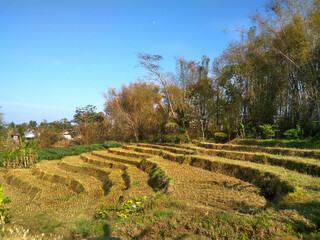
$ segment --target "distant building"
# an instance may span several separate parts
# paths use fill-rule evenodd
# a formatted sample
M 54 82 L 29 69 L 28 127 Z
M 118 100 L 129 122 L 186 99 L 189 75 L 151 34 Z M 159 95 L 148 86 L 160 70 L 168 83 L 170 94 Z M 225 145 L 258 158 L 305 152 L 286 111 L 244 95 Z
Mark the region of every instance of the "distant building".
M 19 141 L 19 133 L 17 132 L 12 132 L 11 135 L 12 140 L 18 143 Z
M 35 137 L 35 133 L 31 132 L 25 132 L 25 138 L 28 140 L 34 139 Z
M 70 139 L 68 140 L 72 139 L 72 138 L 71 134 L 67 131 L 63 131 L 63 133 L 61 133 L 61 136 L 65 138 L 66 139 Z

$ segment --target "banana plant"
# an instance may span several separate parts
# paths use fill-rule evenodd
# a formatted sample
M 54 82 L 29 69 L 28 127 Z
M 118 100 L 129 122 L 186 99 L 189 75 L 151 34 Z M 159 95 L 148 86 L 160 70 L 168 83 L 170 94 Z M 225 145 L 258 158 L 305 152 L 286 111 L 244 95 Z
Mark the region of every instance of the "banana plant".
M 28 150 L 28 143 L 25 139 L 24 137 L 20 137 L 19 140 L 19 150 L 21 154 L 20 159 L 20 166 L 24 165 L 26 167 L 28 163 L 28 158 L 27 154 Z
M 39 142 L 35 141 L 36 140 L 32 140 L 28 142 L 27 150 L 28 150 L 27 154 L 29 161 L 30 159 L 30 164 L 33 164 L 37 162 L 38 158 L 38 151 L 39 147 L 38 149 Z
M 11 167 L 9 166 L 14 165 L 15 161 L 17 164 L 17 160 L 19 157 L 19 149 L 16 148 L 14 149 L 9 148 L 4 152 L 2 164 L 5 167 Z

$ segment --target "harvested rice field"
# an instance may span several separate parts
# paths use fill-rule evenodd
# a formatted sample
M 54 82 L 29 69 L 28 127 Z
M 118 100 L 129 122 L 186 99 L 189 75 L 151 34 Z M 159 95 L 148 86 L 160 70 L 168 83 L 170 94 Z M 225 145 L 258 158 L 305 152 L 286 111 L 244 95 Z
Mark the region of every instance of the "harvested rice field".
M 1 230 L 17 228 L 36 239 L 304 239 L 316 239 L 320 237 L 320 173 L 319 150 L 313 150 L 277 148 L 239 144 L 200 143 L 186 145 L 152 144 L 141 143 L 124 145 L 120 148 L 112 148 L 79 155 L 66 157 L 60 160 L 43 160 L 29 168 L 19 169 L 3 169 L 0 173 L 0 180 L 4 185 L 4 194 L 12 200 L 8 205 L 11 215 L 11 221 Z M 129 204 L 133 209 L 125 208 Z

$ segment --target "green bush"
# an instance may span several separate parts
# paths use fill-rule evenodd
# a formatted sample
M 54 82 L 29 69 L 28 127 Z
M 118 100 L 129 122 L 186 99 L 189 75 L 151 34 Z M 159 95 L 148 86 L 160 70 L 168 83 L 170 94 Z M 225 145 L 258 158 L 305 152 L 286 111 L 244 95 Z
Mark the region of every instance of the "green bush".
M 301 129 L 299 125 L 297 125 L 295 129 L 291 129 L 287 130 L 284 134 L 284 136 L 286 136 L 290 139 L 295 139 L 295 140 L 299 139 L 299 134 L 300 136 Z
M 176 137 L 176 141 L 180 143 L 186 143 L 190 142 L 190 138 L 188 134 L 186 133 L 182 133 L 184 134 L 178 134 Z
M 171 143 L 175 143 L 175 141 L 176 137 L 173 135 L 169 134 L 165 134 L 163 137 L 164 142 Z
M 123 147 L 122 146 L 122 144 L 121 144 L 116 141 L 107 141 L 102 144 L 104 148 L 108 149 L 109 148 Z
M 222 132 L 216 132 L 215 134 L 214 132 L 214 137 L 216 141 L 217 142 L 224 143 L 228 141 L 228 135 L 226 133 Z
M 320 132 L 316 134 L 310 141 L 312 143 L 320 141 Z
M 257 131 L 255 127 L 249 127 L 245 129 L 245 138 L 249 139 L 256 138 L 257 136 Z
M 265 139 L 269 139 L 273 137 L 274 137 L 276 132 L 280 130 L 277 130 L 275 125 L 267 124 L 262 124 L 264 125 L 259 125 L 260 129 L 261 128 L 263 135 L 263 136 Z

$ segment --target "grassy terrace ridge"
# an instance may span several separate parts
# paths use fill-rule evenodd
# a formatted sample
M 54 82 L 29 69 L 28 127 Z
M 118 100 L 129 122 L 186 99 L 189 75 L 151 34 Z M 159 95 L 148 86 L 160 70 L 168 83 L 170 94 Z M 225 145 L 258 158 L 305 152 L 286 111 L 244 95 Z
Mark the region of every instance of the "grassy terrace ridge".
M 307 174 L 315 176 L 320 176 L 320 164 L 319 160 L 313 159 L 300 158 L 289 156 L 283 156 L 275 155 L 260 153 L 256 153 L 235 151 L 219 150 L 209 150 L 204 148 L 194 147 L 189 147 L 189 154 L 191 155 L 190 150 L 194 149 L 193 154 L 199 154 L 222 157 L 235 160 L 248 161 L 256 163 L 268 164 L 283 167 L 300 173 Z M 162 149 L 162 145 L 142 144 L 137 145 L 145 148 L 137 148 L 137 151 L 142 151 L 152 153 L 152 150 L 148 150 L 148 148 Z M 188 158 L 186 156 L 170 154 L 167 158 L 176 161 L 178 161 L 174 159 L 179 158 L 180 163 L 184 161 Z M 169 151 L 176 148 L 164 146 Z M 165 154 L 162 151 L 162 153 L 166 159 Z
M 170 154 L 171 158 L 166 158 L 170 160 L 181 163 L 183 162 L 198 167 L 228 175 L 252 183 L 261 188 L 264 196 L 270 200 L 278 200 L 289 193 L 299 190 L 301 188 L 318 188 L 314 186 L 319 186 L 320 190 L 320 179 L 293 171 L 281 167 L 243 161 L 227 159 L 227 158 L 204 156 L 206 155 L 193 155 L 187 156 L 171 153 Z M 152 152 L 152 149 L 131 146 L 131 148 L 135 148 L 139 151 Z
M 107 151 L 95 151 L 91 152 L 91 155 L 98 157 L 101 159 L 107 160 L 111 160 L 115 162 L 118 162 L 126 164 L 131 164 L 137 166 L 141 160 L 142 158 L 129 157 L 125 157 L 118 154 L 114 154 L 113 152 Z
M 48 200 L 57 199 L 60 201 L 67 201 L 71 197 L 76 195 L 73 191 L 66 186 L 62 184 L 51 185 L 51 183 L 37 179 L 37 177 L 33 175 L 31 171 L 26 169 L 13 169 L 8 172 L 5 176 L 6 182 L 11 185 L 22 190 L 24 192 L 30 195 L 33 199 L 37 199 Z
M 115 169 L 111 172 L 110 168 L 94 165 L 84 163 L 79 157 L 64 157 L 60 162 L 58 166 L 63 170 L 79 174 L 83 174 L 94 177 L 100 181 L 102 185 L 102 187 L 105 193 L 105 195 L 108 195 L 112 186 L 115 184 L 118 185 L 122 185 L 124 186 L 121 188 L 125 188 L 124 183 L 121 176 L 123 172 L 119 169 Z
M 285 168 L 299 172 L 315 176 L 320 176 L 320 161 L 317 159 L 303 158 L 288 156 L 276 155 L 261 153 L 244 152 L 240 151 L 222 150 L 212 150 L 204 149 L 202 154 L 221 157 L 237 160 L 248 161 L 258 163 L 267 164 L 284 167 Z
M 189 151 L 193 150 L 193 154 L 201 153 L 201 154 L 214 156 L 223 157 L 236 160 L 249 161 L 259 163 L 267 164 L 284 167 L 288 169 L 315 176 L 320 176 L 320 162 L 318 159 L 306 158 L 291 156 L 276 155 L 257 152 L 248 152 L 229 150 L 224 150 L 224 147 L 227 144 L 209 144 L 211 148 L 211 146 L 218 146 L 217 149 L 209 149 L 204 147 L 200 147 L 184 145 L 180 146 L 172 145 L 165 145 L 165 147 L 169 152 L 172 149 L 177 149 L 185 148 L 189 150 Z M 151 148 L 162 149 L 164 145 L 144 144 L 139 144 L 139 146 L 148 146 Z M 222 148 L 223 150 L 217 150 Z
M 179 199 L 189 204 L 189 206 L 204 208 L 208 211 L 218 212 L 225 211 L 233 211 L 248 212 L 265 206 L 266 202 L 264 198 L 259 195 L 259 190 L 250 184 L 235 178 L 217 173 L 211 172 L 185 164 L 179 164 L 179 163 L 164 159 L 158 155 L 150 159 L 150 160 L 162 168 L 172 180 L 170 183 L 173 182 L 168 191 L 174 198 Z
M 146 153 L 150 155 L 157 155 L 162 157 L 162 158 L 170 160 L 175 162 L 184 163 L 182 162 L 186 159 L 185 155 L 181 154 L 173 153 L 169 151 L 159 149 L 150 147 L 143 147 L 135 145 L 127 145 L 129 146 L 124 146 L 124 148 L 129 150 L 144 153 Z
M 88 194 L 95 199 L 102 197 L 104 194 L 103 190 L 101 187 L 101 182 L 94 178 L 92 178 L 86 175 L 77 174 L 61 170 L 57 165 L 58 161 L 46 161 L 44 160 L 34 166 L 32 170 L 32 174 L 36 176 L 39 179 L 50 182 L 59 184 L 63 184 L 78 194 L 83 192 Z
M 125 170 L 128 168 L 127 165 L 126 165 L 121 162 L 108 161 L 107 159 L 100 157 L 102 155 L 98 155 L 91 153 L 83 153 L 85 154 L 81 154 L 80 157 L 85 163 L 99 166 L 103 167 L 116 169 Z
M 171 146 L 164 145 L 154 144 L 138 143 L 137 146 L 149 148 L 155 148 L 157 149 L 169 151 L 173 153 L 182 154 L 186 155 L 189 154 L 194 154 L 194 152 L 193 150 L 185 149 L 180 148 L 173 145 Z
M 74 172 L 80 174 L 85 174 L 97 178 L 101 183 L 103 189 L 105 193 L 105 198 L 108 199 L 108 204 L 112 205 L 117 203 L 121 197 L 124 189 L 126 189 L 125 183 L 122 178 L 123 170 L 117 169 L 110 169 L 102 166 L 98 166 L 84 163 L 80 158 L 74 157 L 67 157 L 62 159 L 59 165 L 59 167 L 67 171 Z
M 148 195 L 152 194 L 153 192 L 152 188 L 147 184 L 149 178 L 148 174 L 140 170 L 136 167 L 141 161 L 138 159 L 131 158 L 126 160 L 121 158 L 117 155 L 113 155 L 107 151 L 100 151 L 98 152 L 94 152 L 82 154 L 80 156 L 85 162 L 102 166 L 107 166 L 113 169 L 115 168 L 123 170 L 122 178 L 125 183 L 126 188 L 123 195 L 124 199 L 126 199 L 133 195 L 147 194 Z
M 138 158 L 142 159 L 143 158 L 147 158 L 151 156 L 150 154 L 145 154 L 138 152 L 132 151 L 125 149 L 129 146 L 123 146 L 123 148 L 112 148 L 108 149 L 108 152 L 121 156 L 132 158 Z
M 199 142 L 197 145 L 200 147 L 212 149 L 223 150 L 232 150 L 245 151 L 250 152 L 248 151 L 257 152 L 263 152 L 271 154 L 281 155 L 294 156 L 320 159 L 320 150 L 303 149 L 287 148 L 280 148 L 260 146 L 245 145 L 227 144 L 207 143 L 203 142 Z
M 227 175 L 234 176 L 243 180 L 254 183 L 262 188 L 265 188 L 266 193 L 266 197 L 277 198 L 277 196 L 282 196 L 293 191 L 299 191 L 303 189 L 309 189 L 313 191 L 320 191 L 320 178 L 298 173 L 294 171 L 288 170 L 281 167 L 271 166 L 263 164 L 242 161 L 232 160 L 225 158 L 205 156 L 192 156 L 190 164 L 199 167 L 212 171 L 220 172 Z
M 217 172 L 241 179 L 241 180 L 252 183 L 261 188 L 262 193 L 267 199 L 272 200 L 277 200 L 289 193 L 294 191 L 295 187 L 285 180 L 281 178 L 281 172 L 270 172 L 270 170 L 265 168 L 265 165 L 248 162 L 232 160 L 223 158 L 213 158 L 208 156 L 198 155 L 185 155 L 172 153 L 168 153 L 163 150 L 161 156 L 166 159 L 176 162 L 181 163 L 187 163 L 194 166 Z M 151 153 L 155 150 L 151 148 L 144 148 L 136 146 L 129 146 L 130 149 L 135 149 L 133 150 Z M 271 168 L 279 170 L 280 167 L 268 166 Z M 280 169 L 286 170 L 282 168 Z
M 263 139 L 265 140 L 257 139 L 236 139 L 238 138 L 234 139 L 230 142 L 231 144 L 244 145 L 253 145 L 267 147 L 291 148 L 302 149 L 320 149 L 320 142 L 317 142 L 313 143 L 307 140 L 291 140 L 271 139 Z

